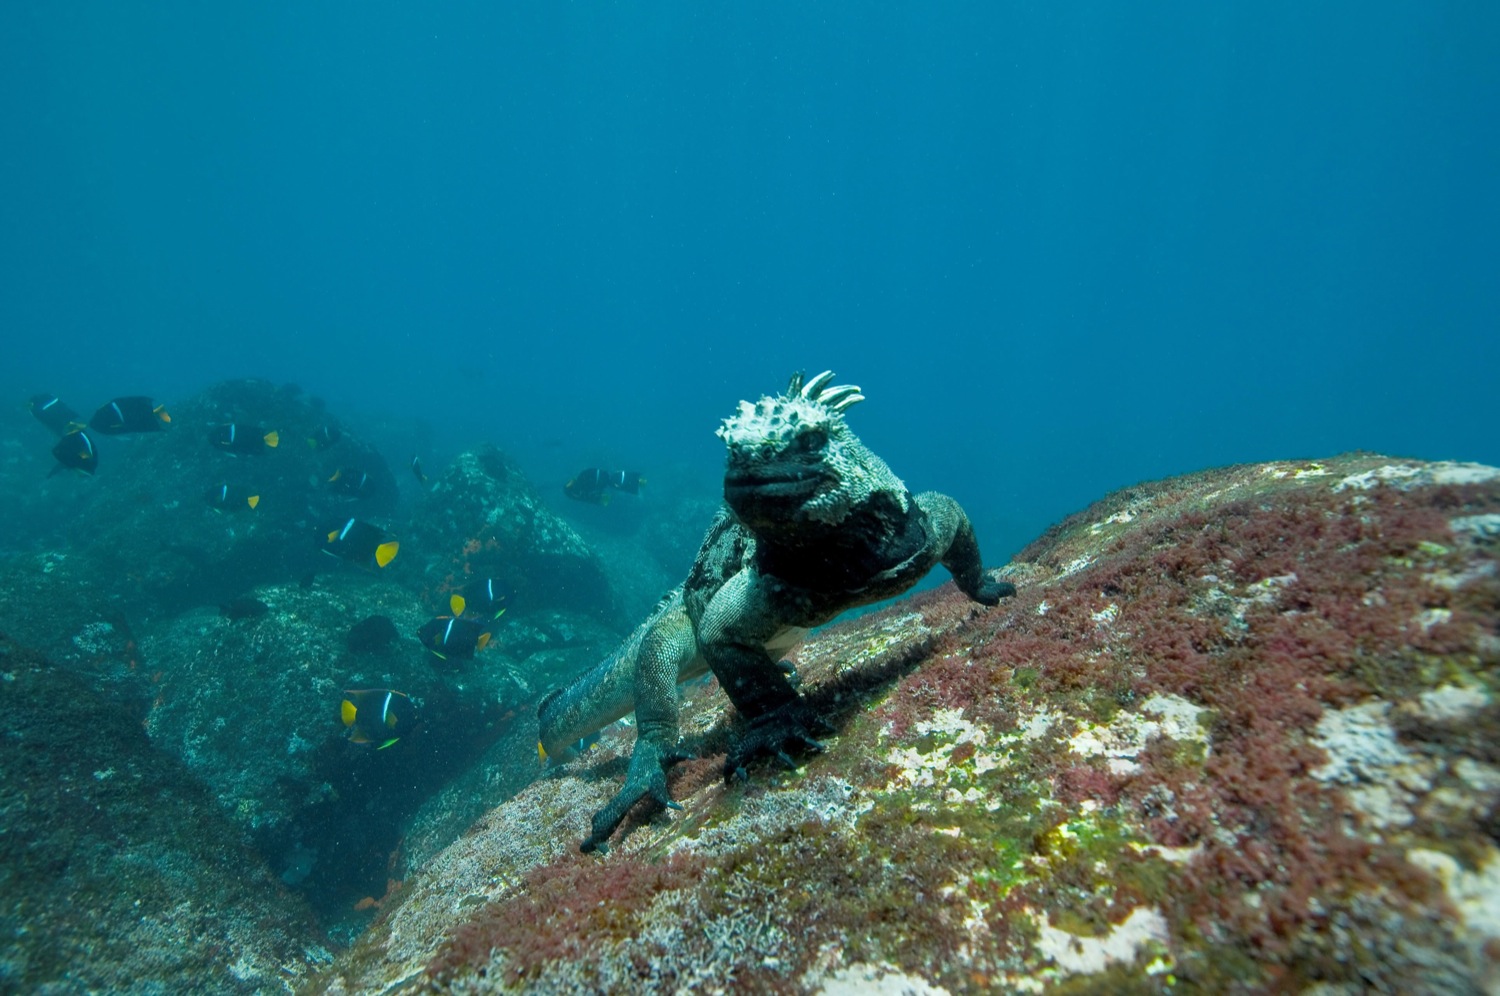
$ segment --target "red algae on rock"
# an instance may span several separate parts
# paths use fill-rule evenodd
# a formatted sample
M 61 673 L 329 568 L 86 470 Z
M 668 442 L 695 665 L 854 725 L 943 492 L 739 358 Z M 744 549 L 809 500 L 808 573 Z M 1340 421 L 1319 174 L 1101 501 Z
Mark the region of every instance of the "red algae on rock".
M 1053 528 L 1003 570 L 1021 593 L 996 609 L 978 609 L 948 586 L 815 635 L 796 657 L 804 691 L 839 730 L 797 773 L 758 767 L 746 785 L 722 787 L 702 762 L 673 781 L 683 813 L 637 813 L 608 857 L 580 858 L 572 849 L 621 762 L 619 739 L 526 789 L 414 875 L 364 939 L 318 982 L 332 992 L 685 991 L 838 992 L 861 986 L 913 992 L 1494 992 L 1500 931 L 1500 707 L 1496 687 L 1500 650 L 1500 470 L 1357 455 L 1310 463 L 1251 464 L 1138 486 L 1111 496 Z M 685 746 L 706 758 L 722 751 L 732 716 L 711 684 L 685 694 Z

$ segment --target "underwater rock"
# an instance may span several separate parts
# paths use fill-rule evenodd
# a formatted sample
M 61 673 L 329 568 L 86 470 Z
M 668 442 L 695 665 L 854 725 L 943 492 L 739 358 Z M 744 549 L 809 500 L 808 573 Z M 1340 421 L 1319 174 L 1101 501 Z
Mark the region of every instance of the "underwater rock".
M 156 745 L 177 756 L 206 781 L 232 819 L 250 836 L 258 838 L 294 822 L 297 814 L 332 790 L 324 769 L 360 747 L 345 744 L 338 712 L 345 688 L 391 687 L 423 699 L 437 679 L 413 640 L 404 654 L 373 659 L 350 654 L 345 641 L 351 623 L 378 610 L 413 631 L 422 614 L 413 596 L 386 579 L 350 574 L 321 577 L 310 590 L 293 584 L 255 588 L 254 598 L 267 606 L 265 613 L 235 623 L 221 615 L 188 613 L 152 627 L 141 639 L 141 650 L 152 671 L 156 696 L 145 725 Z
M 0 638 L 0 707 L 4 713 L 4 763 L 0 767 L 0 991 L 148 993 L 172 990 L 211 993 L 273 992 L 306 977 L 311 964 L 330 959 L 307 907 L 278 884 L 262 859 L 245 845 L 197 780 L 182 764 L 153 750 L 136 719 L 53 662 Z
M 204 605 L 218 605 L 256 585 L 279 582 L 330 566 L 316 544 L 322 531 L 354 514 L 379 519 L 393 512 L 399 491 L 380 454 L 346 428 L 334 445 L 320 448 L 308 442 L 334 421 L 302 399 L 262 380 L 223 381 L 184 402 L 170 404 L 172 423 L 166 431 L 101 439 L 100 473 L 90 480 L 64 474 L 46 483 L 47 493 L 68 494 L 72 513 L 62 531 L 66 542 L 53 545 L 71 561 L 65 573 L 36 579 L 42 596 L 63 612 L 71 612 L 77 596 L 73 581 L 88 580 L 98 591 L 98 600 L 88 604 L 124 614 L 134 624 Z M 252 424 L 278 432 L 278 445 L 254 456 L 218 451 L 209 441 L 212 429 L 230 422 Z M 0 628 L 51 656 L 58 646 L 48 631 L 31 638 L 24 614 L 0 608 Z M 356 502 L 328 489 L 325 479 L 339 467 L 360 466 L 370 482 Z M 257 503 L 213 503 L 213 494 L 227 485 L 234 494 L 255 495 Z M 25 583 L 8 565 L 0 568 L 0 591 Z M 30 435 L 45 437 L 39 426 Z
M 576 844 L 619 778 L 629 737 L 612 732 L 596 748 L 491 810 L 411 877 L 360 941 L 317 981 L 330 992 L 690 990 L 733 982 L 738 989 L 814 993 L 860 985 L 929 992 L 1048 991 L 1497 991 L 1500 798 L 1500 470 L 1354 455 L 1313 463 L 1270 463 L 1211 471 L 1120 491 L 1054 527 L 1001 572 L 1020 588 L 1015 600 L 980 609 L 947 585 L 819 633 L 795 655 L 804 693 L 838 731 L 794 773 L 759 764 L 745 783 L 725 786 L 718 775 L 734 717 L 712 682 L 683 689 L 683 746 L 700 758 L 674 767 L 668 783 L 683 812 L 634 811 L 607 857 L 579 855 Z
M 434 608 L 445 606 L 449 592 L 460 590 L 471 578 L 495 578 L 516 593 L 515 605 L 531 610 L 553 608 L 588 612 L 611 623 L 619 623 L 615 601 L 597 556 L 572 527 L 550 510 L 519 470 L 496 447 L 485 445 L 461 454 L 437 479 L 417 507 L 407 531 L 413 538 L 411 563 L 425 556 L 418 566 Z
M 236 622 L 201 610 L 150 627 L 139 647 L 153 697 L 142 713 L 150 737 L 161 749 L 179 757 L 208 785 L 228 816 L 264 853 L 284 880 L 308 894 L 320 914 L 349 909 L 356 900 L 383 893 L 388 874 L 401 871 L 412 848 L 400 844 L 410 834 L 428 853 L 446 844 L 478 815 L 526 782 L 496 784 L 488 757 L 536 691 L 533 681 L 563 680 L 597 657 L 617 637 L 590 617 L 563 613 L 518 614 L 513 647 L 510 613 L 495 622 L 495 638 L 469 662 L 440 663 L 414 637 L 428 616 L 414 595 L 384 575 L 349 572 L 320 576 L 311 587 L 288 583 L 253 590 L 266 613 Z M 386 735 L 372 736 L 368 715 L 347 727 L 341 721 L 341 701 L 370 700 L 350 693 L 371 688 L 398 691 L 408 719 L 385 748 Z M 535 775 L 535 736 L 510 767 Z M 432 833 L 448 833 L 436 846 L 427 841 Z M 355 733 L 371 736 L 369 744 L 352 742 Z
M 535 701 L 544 691 L 564 684 L 608 654 L 618 642 L 620 635 L 590 616 L 553 610 L 535 613 L 506 614 L 496 626 L 496 640 L 478 656 L 484 674 L 495 675 L 495 642 L 501 644 L 511 682 L 505 708 L 492 716 L 486 735 L 490 743 L 462 772 L 435 789 L 406 823 L 398 868 L 402 878 L 449 844 L 487 810 L 509 798 L 544 772 L 537 753 L 538 734 Z M 452 676 L 452 684 L 462 695 L 478 698 L 486 694 L 483 683 L 472 679 L 468 669 Z M 516 704 L 516 686 L 521 686 L 520 704 Z

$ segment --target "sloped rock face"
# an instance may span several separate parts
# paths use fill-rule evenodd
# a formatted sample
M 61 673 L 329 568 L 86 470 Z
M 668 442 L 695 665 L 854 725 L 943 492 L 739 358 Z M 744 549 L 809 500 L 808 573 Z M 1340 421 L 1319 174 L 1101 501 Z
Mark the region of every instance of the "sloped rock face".
M 330 992 L 675 991 L 843 992 L 880 985 L 885 992 L 1500 992 L 1500 849 L 1500 578 L 1500 470 L 1351 455 L 1323 462 L 1235 467 L 1121 491 L 1054 528 L 1005 569 L 1021 593 L 994 610 L 969 604 L 950 585 L 815 636 L 796 658 L 806 691 L 839 731 L 796 773 L 758 767 L 747 784 L 723 786 L 718 775 L 733 719 L 713 685 L 691 686 L 683 697 L 686 746 L 699 754 L 669 776 L 683 813 L 635 812 L 604 858 L 578 854 L 590 815 L 620 784 L 625 742 L 614 738 L 493 810 L 412 878 L 359 944 L 309 988 Z
M 410 530 L 425 559 L 407 558 L 408 569 L 415 563 L 432 606 L 441 610 L 449 593 L 475 578 L 497 578 L 514 591 L 517 602 L 532 610 L 557 609 L 588 612 L 607 621 L 617 621 L 614 600 L 600 562 L 574 529 L 548 509 L 534 488 L 497 448 L 486 445 L 461 454 L 432 487 L 415 512 Z
M 0 784 L 0 990 L 7 992 L 83 992 L 148 993 L 187 988 L 204 993 L 278 992 L 329 955 L 321 946 L 309 910 L 276 882 L 258 856 L 239 843 L 239 835 L 181 763 L 152 749 L 139 724 L 115 703 L 51 662 L 0 637 L 0 706 L 5 716 Z

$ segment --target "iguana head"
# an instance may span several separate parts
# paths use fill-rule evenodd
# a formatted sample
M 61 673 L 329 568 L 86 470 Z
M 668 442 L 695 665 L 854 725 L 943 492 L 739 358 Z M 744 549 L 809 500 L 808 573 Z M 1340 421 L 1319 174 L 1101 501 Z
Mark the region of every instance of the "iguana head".
M 786 392 L 779 397 L 762 397 L 757 403 L 741 402 L 737 413 L 724 421 L 717 433 L 729 448 L 725 479 L 725 499 L 742 522 L 756 533 L 794 532 L 806 527 L 837 526 L 857 507 L 877 492 L 891 492 L 904 512 L 907 503 L 904 485 L 847 427 L 843 412 L 864 398 L 857 386 L 829 386 L 834 374 L 827 370 L 806 382 L 800 373 L 793 376 Z

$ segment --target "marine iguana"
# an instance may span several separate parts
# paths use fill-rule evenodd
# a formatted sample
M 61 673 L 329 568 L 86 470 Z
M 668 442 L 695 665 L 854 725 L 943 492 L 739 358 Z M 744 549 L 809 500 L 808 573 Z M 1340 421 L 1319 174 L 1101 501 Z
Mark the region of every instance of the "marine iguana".
M 595 815 L 582 851 L 602 850 L 631 807 L 648 796 L 665 807 L 680 808 L 667 791 L 665 769 L 692 756 L 679 749 L 677 684 L 711 670 L 747 725 L 727 752 L 725 779 L 742 775 L 749 760 L 767 754 L 794 768 L 788 749 L 822 750 L 814 736 L 833 732 L 805 703 L 789 678 L 795 670 L 781 658 L 811 629 L 848 609 L 902 594 L 940 562 L 961 590 L 976 602 L 990 606 L 1016 591 L 1012 584 L 986 578 L 970 522 L 957 501 L 932 491 L 913 496 L 882 460 L 865 447 L 846 425 L 844 411 L 864 398 L 857 386 L 829 386 L 834 374 L 827 371 L 809 380 L 794 374 L 784 395 L 743 403 L 717 432 L 726 444 L 725 505 L 711 524 L 684 585 L 670 593 L 616 651 L 574 682 L 548 695 L 539 705 L 541 748 L 555 757 L 568 756 L 568 745 L 635 710 L 637 736 L 624 787 Z

